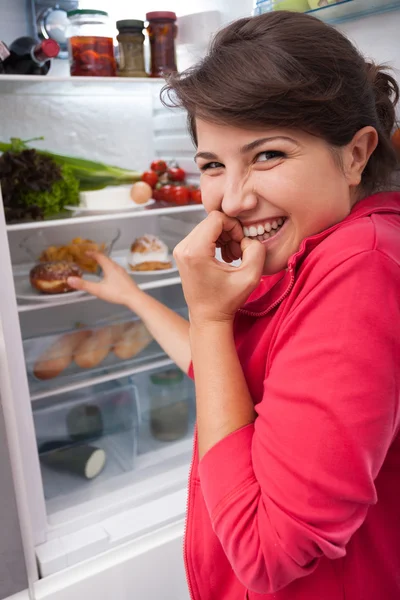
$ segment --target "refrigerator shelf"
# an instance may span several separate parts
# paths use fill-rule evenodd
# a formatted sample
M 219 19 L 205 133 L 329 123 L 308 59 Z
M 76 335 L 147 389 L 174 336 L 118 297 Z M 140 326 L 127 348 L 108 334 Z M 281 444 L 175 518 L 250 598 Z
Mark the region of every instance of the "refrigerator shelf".
M 42 221 L 31 222 L 12 224 L 7 225 L 6 228 L 9 233 L 20 231 L 25 231 L 46 228 L 75 226 L 90 223 L 100 223 L 104 222 L 108 223 L 113 220 L 121 220 L 151 217 L 155 216 L 166 215 L 172 216 L 178 214 L 196 212 L 204 212 L 204 205 L 196 204 L 191 205 L 171 207 L 152 208 L 144 210 L 131 212 L 122 212 L 114 214 L 94 215 L 90 216 L 72 217 Z
M 44 309 L 48 309 L 61 306 L 66 306 L 74 304 L 96 300 L 96 298 L 87 294 L 70 297 L 66 294 L 65 298 L 57 300 L 53 302 L 36 302 L 29 303 L 27 302 L 18 304 L 18 312 L 27 312 Z M 181 281 L 180 276 L 175 276 L 171 277 L 165 276 L 161 279 L 158 279 L 159 275 L 155 275 L 154 278 L 148 281 L 138 283 L 138 287 L 143 290 L 151 290 L 171 286 L 180 285 Z
M 331 24 L 336 24 L 369 16 L 369 15 L 383 13 L 396 10 L 400 10 L 400 4 L 399 0 L 338 0 L 336 3 L 310 10 L 304 12 Z M 282 11 L 284 8 L 285 0 L 258 0 L 255 9 L 255 14 L 257 15 L 276 10 L 279 10 L 279 2 L 282 2 Z
M 81 389 L 93 385 L 112 381 L 127 376 L 143 373 L 158 367 L 166 367 L 173 364 L 172 360 L 168 358 L 159 346 L 154 341 L 142 353 L 131 360 L 125 361 L 117 361 L 111 356 L 107 357 L 100 367 L 88 370 L 79 370 L 73 365 L 66 370 L 64 375 L 58 377 L 47 381 L 42 381 L 35 379 L 31 374 L 28 377 L 31 401 L 33 402 L 63 393 Z

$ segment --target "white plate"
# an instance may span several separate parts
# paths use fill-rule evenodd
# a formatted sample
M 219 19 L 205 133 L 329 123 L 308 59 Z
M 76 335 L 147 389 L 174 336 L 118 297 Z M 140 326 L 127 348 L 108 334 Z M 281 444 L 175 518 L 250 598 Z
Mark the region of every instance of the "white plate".
M 40 292 L 32 287 L 29 280 L 29 274 L 14 277 L 15 290 L 17 299 L 28 301 L 36 301 L 50 302 L 61 299 L 69 300 L 67 299 L 86 294 L 86 292 L 77 290 L 70 292 L 55 294 L 45 294 Z M 83 279 L 96 282 L 101 281 L 98 276 L 90 274 L 85 274 Z
M 130 269 L 128 264 L 128 260 L 126 256 L 111 256 L 111 258 L 125 269 L 130 275 L 137 276 L 153 276 L 153 277 L 176 273 L 178 269 L 171 254 L 168 257 L 168 261 L 172 263 L 172 267 L 168 269 L 153 270 L 143 271 L 134 271 Z
M 155 203 L 155 199 L 150 199 L 149 201 L 143 204 L 136 204 L 132 201 L 130 205 L 115 207 L 99 209 L 76 206 L 66 205 L 64 208 L 77 214 L 88 215 L 97 215 L 108 214 L 123 213 L 141 210 Z

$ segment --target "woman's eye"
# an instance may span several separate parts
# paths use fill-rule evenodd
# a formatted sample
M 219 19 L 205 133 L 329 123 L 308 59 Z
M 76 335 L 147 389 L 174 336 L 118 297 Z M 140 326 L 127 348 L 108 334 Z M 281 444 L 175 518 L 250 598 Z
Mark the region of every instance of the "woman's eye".
M 205 171 L 210 169 L 214 169 L 223 167 L 223 165 L 221 163 L 217 162 L 212 162 L 208 163 L 199 167 L 200 169 L 200 171 Z
M 255 162 L 264 162 L 279 158 L 285 157 L 285 153 L 280 151 L 276 151 L 270 150 L 272 151 L 265 151 L 258 154 Z

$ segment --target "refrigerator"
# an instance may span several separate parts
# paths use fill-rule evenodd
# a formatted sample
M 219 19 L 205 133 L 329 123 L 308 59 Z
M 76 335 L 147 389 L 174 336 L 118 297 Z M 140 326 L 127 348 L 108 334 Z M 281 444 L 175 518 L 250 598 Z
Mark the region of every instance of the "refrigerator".
M 137 316 L 126 309 L 79 293 L 48 300 L 32 295 L 28 274 L 35 258 L 47 247 L 65 245 L 75 238 L 91 239 L 111 247 L 111 256 L 124 266 L 132 241 L 145 234 L 157 235 L 171 249 L 206 216 L 202 206 L 163 207 L 110 214 L 76 214 L 71 218 L 7 225 L 0 201 L 0 471 L 2 491 L 1 523 L 8 536 L 0 542 L 0 579 L 9 582 L 0 592 L 0 598 L 19 600 L 109 600 L 142 599 L 189 600 L 182 555 L 188 480 L 195 422 L 195 395 L 193 381 L 180 372 L 155 341 L 147 336 Z M 149 79 L 79 80 L 52 74 L 46 77 L 4 77 L 0 79 L 1 139 L 44 136 L 43 146 L 57 152 L 89 158 L 124 167 L 146 170 L 153 158 L 176 159 L 194 184 L 199 178 L 193 159 L 194 149 L 186 130 L 186 116 L 182 111 L 165 109 L 158 98 L 163 82 Z M 396 3 L 352 0 L 348 14 L 337 11 L 332 18 L 371 58 L 396 65 L 396 49 L 400 12 Z M 253 5 L 221 1 L 214 6 L 198 3 L 198 16 L 180 14 L 182 29 L 178 54 L 186 66 L 204 51 L 208 28 L 252 12 Z M 167 272 L 132 274 L 139 287 L 184 316 L 188 316 L 178 273 L 173 263 Z M 65 356 L 61 348 L 70 335 L 89 336 L 107 331 L 110 340 L 95 348 L 103 358 L 86 363 Z M 132 329 L 137 332 L 135 351 L 129 355 L 117 352 L 114 333 Z M 194 23 L 203 19 L 199 38 L 189 38 Z M 58 366 L 46 362 L 46 353 L 54 347 Z M 268 10 L 268 2 L 257 2 L 256 11 Z

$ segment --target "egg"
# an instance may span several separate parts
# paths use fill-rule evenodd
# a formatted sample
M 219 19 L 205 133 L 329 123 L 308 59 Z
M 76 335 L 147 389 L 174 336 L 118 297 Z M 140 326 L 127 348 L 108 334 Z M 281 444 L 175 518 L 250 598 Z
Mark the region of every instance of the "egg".
M 152 193 L 153 191 L 150 185 L 145 182 L 136 182 L 132 187 L 130 191 L 130 195 L 132 200 L 137 204 L 144 204 L 148 202 L 152 197 Z

